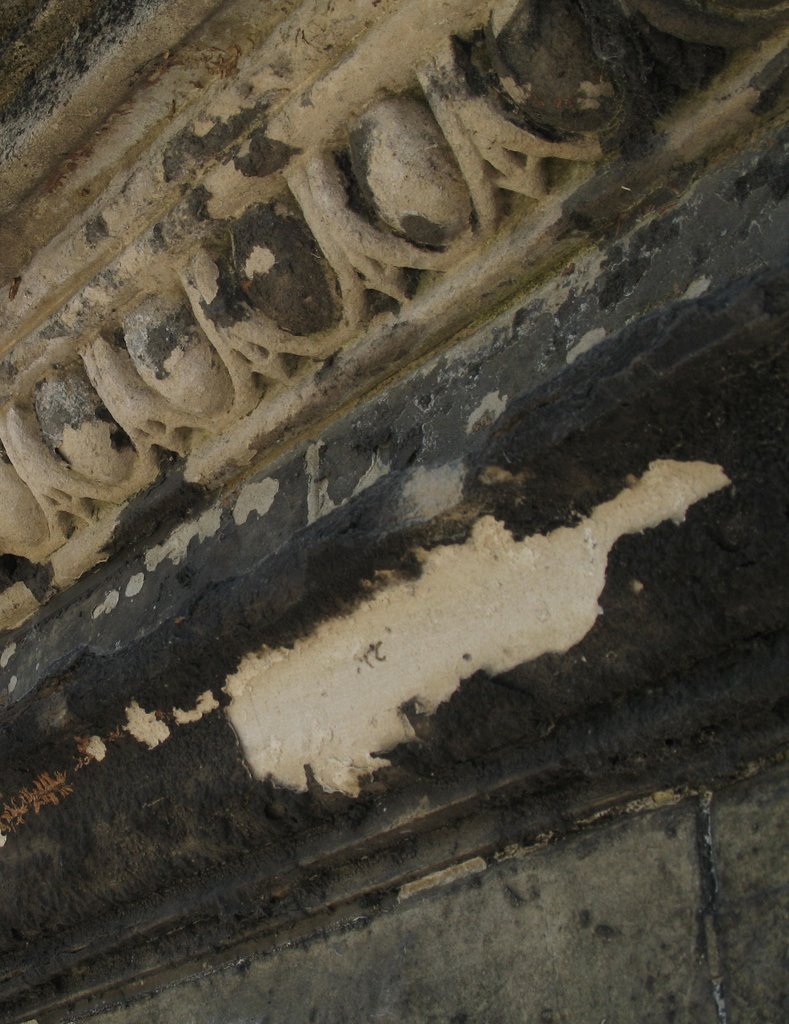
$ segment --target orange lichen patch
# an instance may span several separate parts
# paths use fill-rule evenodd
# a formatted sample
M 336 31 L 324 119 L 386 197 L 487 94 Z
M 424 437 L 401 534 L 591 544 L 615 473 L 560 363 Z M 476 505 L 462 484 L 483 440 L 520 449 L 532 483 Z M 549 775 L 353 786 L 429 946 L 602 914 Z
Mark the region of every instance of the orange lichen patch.
M 35 780 L 31 789 L 23 788 L 20 793 L 21 797 L 37 814 L 44 805 L 56 805 L 63 799 L 74 791 L 72 786 L 67 781 L 67 775 L 65 771 L 60 771 L 53 776 L 46 772 L 41 773 Z
M 18 803 L 16 797 L 8 804 L 4 805 L 3 812 L 0 816 L 0 824 L 3 833 L 14 831 L 23 823 L 27 815 L 29 808 L 25 803 Z
M 34 781 L 31 787 L 22 788 L 19 794 L 4 806 L 0 819 L 0 826 L 4 833 L 14 831 L 23 824 L 30 810 L 38 814 L 42 807 L 49 805 L 57 805 L 75 790 L 67 780 L 67 772 L 61 771 L 53 774 L 42 772 Z

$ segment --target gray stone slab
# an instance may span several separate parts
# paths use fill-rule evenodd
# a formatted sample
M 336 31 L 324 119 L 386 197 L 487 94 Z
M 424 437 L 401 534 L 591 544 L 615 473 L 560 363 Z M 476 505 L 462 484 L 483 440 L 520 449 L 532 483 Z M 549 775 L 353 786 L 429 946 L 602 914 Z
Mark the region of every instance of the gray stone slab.
M 787 855 L 786 825 L 789 814 L 789 768 L 783 768 L 740 784 L 715 796 L 712 806 L 712 832 L 719 887 L 719 939 L 729 1024 L 781 1024 L 789 1019 L 789 862 Z
M 699 943 L 700 888 L 693 805 L 687 805 L 612 823 L 541 851 L 493 865 L 481 873 L 402 901 L 394 910 L 348 928 L 234 968 L 196 978 L 144 1000 L 91 1018 L 97 1024 L 234 1024 L 394 1022 L 489 1024 L 714 1024 L 716 1017 L 707 967 Z

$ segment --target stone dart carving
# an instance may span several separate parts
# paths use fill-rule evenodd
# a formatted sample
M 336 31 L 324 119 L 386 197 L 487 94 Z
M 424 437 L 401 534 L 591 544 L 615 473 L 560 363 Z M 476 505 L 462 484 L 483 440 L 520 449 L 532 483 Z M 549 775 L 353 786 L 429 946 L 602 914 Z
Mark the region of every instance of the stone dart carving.
M 0 545 L 5 552 L 34 560 L 47 550 L 50 534 L 45 515 L 30 489 L 21 478 L 10 461 L 4 448 L 0 444 Z
M 299 202 L 305 217 L 323 252 L 335 270 L 343 298 L 345 320 L 350 327 L 365 322 L 367 310 L 365 291 L 377 291 L 401 303 L 408 298 L 409 287 L 405 269 L 438 270 L 447 268 L 450 261 L 447 254 L 419 247 L 406 239 L 379 229 L 350 208 L 345 186 L 332 153 L 321 153 L 288 171 L 288 184 Z
M 88 380 L 80 363 L 51 374 L 36 386 L 32 403 L 14 405 L 7 409 L 0 428 L 5 448 L 18 473 L 36 496 L 49 520 L 52 539 L 68 537 L 78 521 L 88 523 L 94 520 L 102 505 L 117 505 L 140 488 L 151 475 L 152 467 L 150 457 L 135 450 L 129 439 L 111 416 Z
M 500 219 L 499 189 L 513 191 L 536 200 L 544 198 L 549 191 L 544 162 L 549 158 L 567 161 L 594 162 L 602 157 L 600 145 L 595 139 L 578 138 L 571 141 L 551 141 L 509 120 L 496 106 L 493 98 L 487 95 L 474 95 L 463 77 L 453 45 L 449 42 L 419 74 L 422 86 L 468 184 L 479 225 L 483 231 L 491 231 Z

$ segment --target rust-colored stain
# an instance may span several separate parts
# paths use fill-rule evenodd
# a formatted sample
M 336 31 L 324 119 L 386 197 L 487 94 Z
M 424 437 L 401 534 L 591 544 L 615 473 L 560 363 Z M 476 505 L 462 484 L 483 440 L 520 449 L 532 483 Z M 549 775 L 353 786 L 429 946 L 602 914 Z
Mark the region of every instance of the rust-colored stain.
M 6 835 L 17 830 L 24 823 L 30 811 L 38 814 L 42 807 L 48 805 L 55 806 L 74 792 L 74 776 L 96 758 L 88 752 L 89 736 L 74 736 L 79 756 L 75 758 L 72 768 L 58 771 L 40 773 L 29 787 L 24 787 L 8 802 L 4 804 L 0 819 L 0 833 Z M 118 727 L 106 737 L 105 743 L 116 742 L 124 736 L 122 728 Z
M 21 283 L 21 276 L 16 276 L 12 281 L 9 288 L 8 297 L 9 301 L 13 301 L 17 294 Z

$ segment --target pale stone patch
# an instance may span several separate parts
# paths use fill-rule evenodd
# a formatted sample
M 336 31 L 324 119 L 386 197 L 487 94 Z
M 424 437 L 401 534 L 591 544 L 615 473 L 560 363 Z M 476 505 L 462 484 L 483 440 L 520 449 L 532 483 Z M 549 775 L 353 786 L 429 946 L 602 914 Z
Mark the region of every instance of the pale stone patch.
M 602 327 L 598 327 L 586 332 L 581 338 L 578 343 L 567 352 L 566 359 L 567 364 L 571 364 L 581 355 L 594 347 L 604 340 L 607 335 L 606 330 Z
M 498 390 L 487 394 L 468 418 L 466 426 L 466 433 L 469 434 L 493 423 L 505 409 L 508 400 L 507 396 L 501 396 Z
M 92 735 L 85 746 L 85 754 L 99 763 L 105 759 L 107 752 L 107 748 L 105 742 L 97 735 Z
M 521 0 L 501 0 L 493 6 L 490 16 L 491 29 L 495 35 L 499 34 L 504 28 L 519 6 Z
M 700 296 L 706 292 L 713 280 L 710 277 L 702 276 L 692 281 L 685 291 L 682 297 L 684 299 L 694 299 Z
M 189 544 L 195 538 L 201 543 L 218 532 L 221 524 L 222 508 L 216 507 L 209 510 L 196 520 L 185 523 L 174 530 L 162 544 L 150 549 L 145 556 L 145 564 L 148 572 L 154 571 L 166 558 L 178 565 L 186 555 Z
M 256 274 L 264 275 L 276 264 L 276 258 L 274 254 L 268 247 L 262 246 L 255 246 L 246 260 L 244 266 L 244 273 L 249 279 Z
M 92 615 L 93 619 L 97 619 L 102 615 L 111 613 L 117 607 L 120 597 L 119 590 L 111 590 L 107 594 L 102 602 L 93 609 Z
M 246 656 L 224 686 L 231 699 L 227 712 L 253 774 L 299 791 L 307 790 L 306 764 L 324 790 L 357 796 L 363 776 L 389 763 L 379 754 L 416 737 L 402 706 L 413 700 L 423 713 L 432 713 L 479 669 L 497 675 L 549 652 L 564 653 L 584 638 L 600 615 L 599 598 L 605 584 L 608 554 L 619 536 L 649 529 L 667 520 L 682 523 L 688 507 L 730 483 L 721 467 L 706 462 L 653 461 L 645 475 L 576 525 L 518 541 L 492 516 L 479 519 L 466 543 L 439 547 L 423 554 L 420 579 L 397 582 L 379 591 L 346 616 L 325 621 L 291 648 L 268 649 Z
M 173 708 L 173 715 L 175 720 L 178 725 L 190 724 L 198 721 L 203 717 L 219 708 L 219 703 L 213 695 L 210 690 L 206 690 L 198 699 L 194 709 L 190 710 L 183 710 L 179 708 Z
M 196 119 L 192 125 L 192 131 L 197 138 L 202 138 L 208 135 L 212 131 L 215 126 L 215 121 L 208 119 Z
M 216 263 L 210 258 L 194 260 L 191 266 L 197 288 L 204 302 L 209 305 L 216 297 L 219 291 L 219 269 Z
M 145 574 L 140 572 L 131 576 L 127 583 L 124 593 L 127 598 L 133 597 L 139 594 L 143 587 L 145 579 Z
M 440 886 L 444 886 L 486 870 L 488 863 L 481 857 L 476 857 L 448 867 L 403 885 L 398 892 L 398 902 L 401 902 L 417 894 Z
M 402 511 L 408 519 L 429 519 L 454 508 L 462 498 L 465 471 L 462 461 L 431 469 L 420 467 L 414 472 L 404 487 L 401 501 Z
M 12 644 L 7 645 L 0 656 L 0 668 L 5 668 L 16 652 L 17 646 L 15 642 L 10 643 Z
M 12 675 L 9 681 L 7 689 L 9 694 L 14 692 L 18 683 L 17 675 Z
M 351 498 L 359 495 L 388 473 L 391 468 L 388 459 L 375 450 L 369 466 L 358 480 L 350 496 L 337 503 L 328 494 L 329 480 L 320 475 L 320 452 L 324 442 L 319 441 L 309 446 L 305 454 L 305 469 L 307 480 L 307 506 L 308 522 L 311 523 L 346 504 Z
M 127 724 L 123 728 L 140 742 L 152 749 L 169 738 L 170 730 L 166 723 L 157 718 L 155 712 L 147 712 L 134 700 L 126 709 Z
M 328 480 L 320 476 L 320 453 L 325 443 L 320 440 L 309 445 L 305 452 L 305 471 L 307 486 L 307 522 L 311 523 L 334 510 L 337 506 L 329 496 L 328 491 Z
M 388 473 L 391 468 L 388 459 L 382 457 L 376 448 L 369 467 L 360 478 L 353 490 L 352 496 L 357 496 L 363 492 Z
M 239 493 L 233 509 L 233 518 L 237 526 L 242 526 L 253 512 L 260 517 L 265 516 L 269 511 L 279 490 L 279 482 L 271 477 L 262 481 L 250 483 L 244 486 Z
M 590 97 L 610 97 L 614 95 L 614 86 L 609 82 L 593 82 L 585 80 L 580 83 L 580 89 L 583 94 Z

